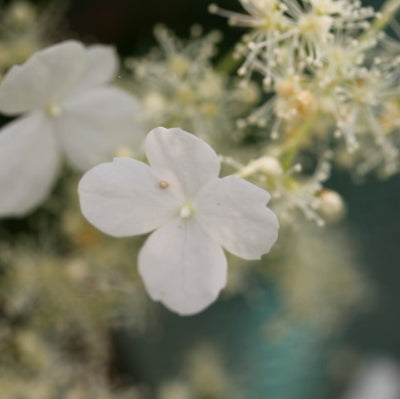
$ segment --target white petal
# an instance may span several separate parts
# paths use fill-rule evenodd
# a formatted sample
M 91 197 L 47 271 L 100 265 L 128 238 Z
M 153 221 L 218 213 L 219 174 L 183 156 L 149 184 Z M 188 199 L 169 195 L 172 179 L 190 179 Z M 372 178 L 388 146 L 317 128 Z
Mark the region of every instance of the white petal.
M 269 193 L 244 180 L 234 176 L 229 176 L 211 182 L 200 192 L 195 204 L 196 210 L 196 216 L 199 222 L 208 233 L 227 250 L 235 255 L 245 259 L 258 259 L 264 254 L 268 252 L 277 240 L 279 225 L 276 217 L 272 211 L 265 206 L 270 198 Z
M 85 48 L 78 42 L 74 41 L 67 41 L 62 43 L 49 47 L 36 53 L 26 62 L 22 65 L 12 67 L 5 77 L 0 87 L 0 111 L 7 114 L 18 114 L 31 110 L 45 107 L 51 101 L 57 102 L 66 96 L 77 83 L 85 67 L 87 56 Z
M 53 135 L 46 120 L 40 114 L 35 114 L 14 121 L 4 127 L 0 132 L 0 216 L 21 216 L 31 211 L 43 201 L 50 191 L 59 169 L 59 158 L 58 149 Z
M 199 312 L 215 301 L 220 291 L 226 285 L 227 269 L 226 258 L 220 246 L 212 240 L 194 220 L 187 220 L 178 219 L 156 231 L 148 238 L 139 254 L 139 271 L 144 281 L 146 288 L 153 300 L 160 301 L 169 309 L 182 315 L 189 315 Z
M 151 231 L 176 217 L 179 213 L 179 203 L 170 188 L 160 188 L 159 182 L 148 165 L 130 158 L 115 158 L 112 163 L 104 163 L 93 168 L 86 173 L 80 181 L 78 189 L 82 213 L 92 224 L 105 233 L 117 237 L 139 235 Z
M 98 163 L 111 160 L 117 153 L 119 149 L 127 147 L 137 152 L 141 149 L 145 134 L 145 130 L 140 120 L 141 106 L 135 97 L 120 89 L 112 87 L 102 87 L 92 89 L 74 97 L 61 106 L 61 115 L 55 120 L 56 128 L 66 153 L 67 158 L 73 167 L 79 170 L 85 170 Z
M 349 391 L 343 397 L 343 399 L 400 399 L 400 367 L 395 361 L 389 358 L 377 358 L 361 365 L 359 370 L 351 382 Z
M 146 151 L 147 157 L 151 165 L 161 173 L 166 170 L 172 172 L 182 184 L 182 187 L 188 197 L 192 199 L 202 186 L 209 180 L 218 176 L 220 168 L 220 163 L 216 153 L 207 143 L 193 135 L 178 128 L 168 129 L 160 127 L 151 131 L 146 138 Z
M 112 46 L 98 45 L 87 47 L 87 63 L 86 68 L 81 78 L 79 86 L 77 89 L 79 91 L 105 84 L 111 81 L 117 73 L 118 65 L 118 58 L 114 48 Z

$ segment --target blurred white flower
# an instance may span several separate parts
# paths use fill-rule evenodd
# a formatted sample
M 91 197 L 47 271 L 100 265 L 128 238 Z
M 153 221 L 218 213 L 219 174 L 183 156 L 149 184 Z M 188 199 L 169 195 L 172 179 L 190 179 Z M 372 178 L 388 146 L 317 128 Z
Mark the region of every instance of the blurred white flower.
M 14 66 L 6 75 L 0 87 L 0 111 L 8 115 L 26 114 L 7 125 L 0 131 L 0 189 L 2 193 L 0 200 L 0 216 L 23 215 L 35 208 L 48 194 L 59 171 L 62 151 L 71 165 L 77 170 L 85 170 L 97 163 L 111 158 L 120 146 L 138 146 L 144 137 L 144 131 L 138 119 L 140 108 L 138 101 L 126 92 L 107 84 L 114 76 L 118 65 L 116 54 L 112 48 L 98 45 L 85 48 L 81 43 L 74 41 L 67 41 L 39 51 L 21 66 Z
M 400 398 L 400 369 L 398 364 L 388 359 L 377 359 L 363 366 L 353 381 L 348 392 L 343 399 L 396 399 Z
M 252 184 L 235 176 L 219 178 L 220 164 L 218 156 L 210 146 L 200 139 L 178 128 L 173 129 L 157 128 L 148 134 L 145 144 L 147 157 L 151 166 L 130 158 L 115 158 L 112 163 L 104 163 L 95 167 L 86 173 L 79 184 L 80 201 L 82 212 L 91 223 L 107 234 L 118 237 L 140 235 L 157 229 L 147 240 L 139 254 L 139 270 L 150 296 L 172 310 L 183 315 L 193 314 L 202 310 L 213 302 L 226 283 L 227 263 L 221 246 L 235 255 L 245 259 L 258 259 L 269 250 L 276 241 L 279 226 L 276 217 L 266 206 L 271 196 L 267 192 Z
M 217 45 L 221 36 L 219 32 L 213 31 L 206 35 L 202 35 L 202 29 L 198 26 L 194 26 L 191 31 L 191 37 L 187 40 L 182 40 L 177 37 L 169 30 L 160 24 L 154 31 L 159 46 L 151 51 L 147 56 L 139 58 L 129 58 L 125 64 L 133 73 L 135 90 L 142 100 L 147 117 L 153 126 L 179 126 L 190 131 L 195 131 L 197 136 L 204 138 L 210 143 L 217 144 L 221 142 L 227 143 L 229 139 L 235 142 L 242 136 L 235 128 L 235 122 L 238 117 L 243 117 L 258 100 L 259 92 L 255 84 L 231 79 L 216 71 L 212 64 L 212 59 L 217 53 Z

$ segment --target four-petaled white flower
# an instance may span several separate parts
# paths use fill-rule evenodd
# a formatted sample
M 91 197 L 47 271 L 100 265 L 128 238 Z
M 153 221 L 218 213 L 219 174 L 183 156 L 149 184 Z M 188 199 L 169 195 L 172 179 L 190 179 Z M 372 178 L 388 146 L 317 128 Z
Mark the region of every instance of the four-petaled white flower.
M 114 77 L 118 66 L 116 54 L 112 48 L 99 45 L 86 48 L 77 41 L 66 41 L 37 52 L 24 65 L 12 67 L 5 77 L 0 87 L 0 111 L 8 115 L 26 114 L 0 129 L 0 216 L 24 215 L 40 204 L 49 192 L 58 173 L 62 151 L 73 168 L 80 170 L 86 170 L 98 163 L 111 159 L 120 146 L 138 146 L 144 138 L 145 131 L 138 119 L 140 105 L 136 99 L 124 91 L 106 84 Z
M 151 166 L 130 158 L 115 158 L 113 162 L 100 164 L 86 173 L 80 182 L 78 188 L 82 212 L 92 224 L 105 233 L 116 237 L 133 236 L 154 231 L 146 241 L 139 254 L 138 267 L 150 296 L 156 301 L 160 301 L 171 310 L 183 315 L 195 314 L 212 303 L 226 283 L 227 273 L 227 263 L 222 247 L 235 255 L 245 259 L 258 259 L 269 250 L 276 241 L 279 226 L 276 216 L 265 206 L 270 198 L 268 192 L 236 176 L 219 178 L 220 164 L 218 156 L 210 146 L 195 136 L 180 129 L 156 128 L 149 133 L 145 142 L 146 154 Z

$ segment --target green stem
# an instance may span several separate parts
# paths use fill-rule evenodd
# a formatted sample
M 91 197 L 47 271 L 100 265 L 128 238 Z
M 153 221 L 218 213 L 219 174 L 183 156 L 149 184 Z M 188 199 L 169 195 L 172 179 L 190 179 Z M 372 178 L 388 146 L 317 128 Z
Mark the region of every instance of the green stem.
M 239 68 L 242 61 L 239 57 L 237 59 L 233 57 L 233 50 L 231 50 L 224 56 L 222 58 L 217 64 L 215 68 L 217 72 L 219 72 L 225 74 L 229 74 L 235 71 Z
M 366 39 L 380 31 L 384 30 L 393 18 L 397 12 L 400 8 L 400 0 L 388 0 L 382 7 L 380 14 L 373 22 L 371 26 L 371 30 L 367 32 L 361 37 L 361 41 Z
M 393 18 L 395 14 L 396 14 L 400 7 L 400 0 L 388 0 L 384 5 L 382 9 L 380 18 L 377 18 L 374 22 L 372 26 L 372 27 L 375 31 L 379 31 L 384 29 Z
M 300 147 L 310 130 L 314 124 L 317 118 L 318 113 L 316 112 L 307 117 L 307 118 L 299 128 L 296 133 L 296 134 L 283 148 L 283 154 L 282 165 L 284 170 L 288 170 L 292 165 L 298 153 Z

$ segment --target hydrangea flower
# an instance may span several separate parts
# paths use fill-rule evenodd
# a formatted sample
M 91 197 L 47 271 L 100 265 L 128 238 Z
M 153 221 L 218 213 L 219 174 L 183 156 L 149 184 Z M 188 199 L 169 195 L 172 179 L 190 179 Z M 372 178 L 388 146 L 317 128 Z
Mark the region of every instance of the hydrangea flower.
M 265 206 L 271 197 L 268 192 L 236 176 L 219 177 L 220 163 L 218 156 L 210 146 L 197 137 L 178 128 L 168 129 L 159 127 L 151 131 L 146 138 L 145 147 L 150 166 L 130 158 L 115 158 L 113 162 L 100 164 L 86 173 L 80 182 L 78 188 L 82 212 L 91 223 L 106 234 L 117 237 L 133 236 L 148 233 L 154 230 L 139 253 L 138 266 L 148 292 L 153 299 L 161 302 L 169 309 L 183 315 L 193 314 L 202 310 L 213 302 L 227 282 L 227 262 L 222 248 L 239 257 L 250 260 L 258 259 L 270 250 L 276 240 L 279 226 L 276 216 Z
M 24 114 L 0 130 L 0 216 L 23 215 L 35 208 L 48 194 L 58 173 L 62 152 L 72 167 L 78 170 L 86 170 L 97 163 L 111 159 L 117 149 L 122 146 L 137 146 L 143 139 L 145 134 L 138 120 L 140 106 L 137 100 L 126 92 L 106 84 L 114 77 L 117 67 L 117 58 L 112 48 L 99 45 L 86 48 L 77 41 L 68 41 L 49 47 L 36 53 L 23 65 L 15 66 L 7 73 L 0 87 L 0 111 L 8 115 Z

